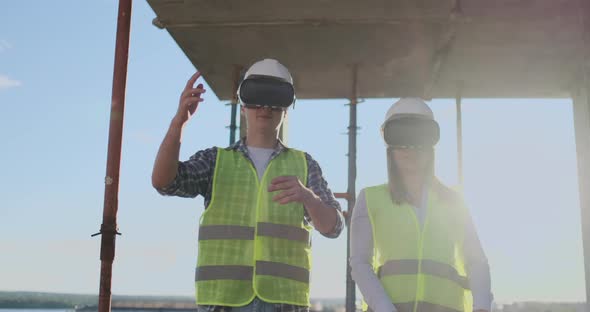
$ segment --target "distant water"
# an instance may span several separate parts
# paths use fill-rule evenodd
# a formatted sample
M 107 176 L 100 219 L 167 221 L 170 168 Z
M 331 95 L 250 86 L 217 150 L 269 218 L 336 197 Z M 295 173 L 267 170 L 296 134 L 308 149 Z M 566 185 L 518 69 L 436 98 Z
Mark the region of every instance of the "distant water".
M 30 309 L 26 308 L 28 309 L 0 309 L 0 312 L 75 312 L 75 310 L 73 309 Z M 129 309 L 122 311 L 115 309 L 110 310 L 113 312 L 154 312 L 154 310 L 148 310 L 150 311 L 142 310 L 129 310 Z M 161 312 L 165 312 L 167 310 L 162 309 L 157 311 Z M 90 310 L 86 310 L 83 312 L 91 312 Z
M 75 310 L 73 309 L 28 309 L 0 309 L 0 312 L 71 312 Z
M 0 312 L 75 312 L 75 310 L 73 309 L 0 309 Z M 113 312 L 154 312 L 154 310 L 131 310 L 127 309 L 123 311 L 115 309 L 110 310 Z M 166 310 L 164 309 L 160 309 L 159 312 L 166 312 Z M 83 312 L 91 312 L 90 310 L 86 310 Z M 175 309 L 174 312 L 178 312 Z

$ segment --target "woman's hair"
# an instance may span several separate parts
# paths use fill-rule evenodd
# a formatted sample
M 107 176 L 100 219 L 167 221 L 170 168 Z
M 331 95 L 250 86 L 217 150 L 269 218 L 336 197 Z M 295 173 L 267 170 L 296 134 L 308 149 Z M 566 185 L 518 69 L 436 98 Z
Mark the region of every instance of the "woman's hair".
M 393 154 L 393 147 L 387 147 L 388 184 L 391 198 L 394 203 L 398 204 L 409 203 L 410 197 L 398 166 L 395 161 Z M 451 201 L 456 198 L 456 192 L 443 184 L 434 174 L 434 163 L 435 157 L 434 148 L 425 150 L 426 153 L 429 153 L 428 158 L 428 163 L 423 173 L 424 180 L 430 187 L 441 199 Z

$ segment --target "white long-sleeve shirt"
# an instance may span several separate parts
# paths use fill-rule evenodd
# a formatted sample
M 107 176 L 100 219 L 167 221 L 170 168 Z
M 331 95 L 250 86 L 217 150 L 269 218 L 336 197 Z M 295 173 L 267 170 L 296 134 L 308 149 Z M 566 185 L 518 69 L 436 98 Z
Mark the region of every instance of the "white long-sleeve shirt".
M 353 213 L 351 223 L 351 249 L 350 262 L 352 270 L 351 274 L 357 284 L 367 303 L 375 312 L 396 312 L 395 307 L 374 272 L 371 264 L 374 250 L 372 231 L 367 209 L 364 188 L 359 194 Z M 468 218 L 465 227 L 465 237 L 464 248 L 467 274 L 473 295 L 473 310 L 479 309 L 491 311 L 492 296 L 489 266 L 471 218 Z M 422 225 L 424 221 L 426 208 L 422 207 L 414 207 L 417 217 Z M 427 198 L 422 198 L 423 206 L 427 202 Z

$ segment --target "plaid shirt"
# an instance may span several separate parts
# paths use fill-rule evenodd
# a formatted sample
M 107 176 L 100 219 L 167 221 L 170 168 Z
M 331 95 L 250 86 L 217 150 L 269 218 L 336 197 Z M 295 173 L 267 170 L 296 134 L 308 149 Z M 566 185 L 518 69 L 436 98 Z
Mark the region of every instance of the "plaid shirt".
M 217 147 L 211 148 L 199 151 L 192 156 L 187 161 L 179 162 L 177 175 L 170 185 L 162 189 L 157 190 L 160 194 L 164 195 L 194 198 L 199 195 L 203 195 L 205 210 L 208 207 L 212 196 L 213 180 L 213 176 L 216 164 L 217 152 Z M 318 163 L 309 154 L 305 153 L 308 166 L 308 170 L 307 187 L 311 190 L 318 196 L 324 204 L 337 210 L 338 216 L 336 224 L 332 231 L 323 235 L 329 238 L 335 238 L 339 236 L 343 229 L 345 223 L 342 215 L 340 206 L 323 177 L 321 169 Z M 309 311 L 308 307 L 290 305 L 286 304 L 275 304 L 275 312 L 286 312 Z M 237 151 L 243 154 L 248 160 L 252 162 L 246 144 L 241 140 L 226 149 Z M 199 306 L 199 312 L 221 312 L 228 311 L 232 308 L 217 306 Z M 280 140 L 278 146 L 271 155 L 271 160 L 288 148 Z M 306 224 L 310 224 L 312 221 L 306 210 L 304 220 Z

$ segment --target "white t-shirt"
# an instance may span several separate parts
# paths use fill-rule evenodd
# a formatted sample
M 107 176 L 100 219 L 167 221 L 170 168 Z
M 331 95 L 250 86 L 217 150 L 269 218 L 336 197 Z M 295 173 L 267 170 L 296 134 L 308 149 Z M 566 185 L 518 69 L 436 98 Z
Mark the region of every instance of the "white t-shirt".
M 268 165 L 270 161 L 270 157 L 275 150 L 274 148 L 264 148 L 252 147 L 248 146 L 249 156 L 254 164 L 256 170 L 258 175 L 259 180 L 261 180 Z

